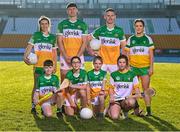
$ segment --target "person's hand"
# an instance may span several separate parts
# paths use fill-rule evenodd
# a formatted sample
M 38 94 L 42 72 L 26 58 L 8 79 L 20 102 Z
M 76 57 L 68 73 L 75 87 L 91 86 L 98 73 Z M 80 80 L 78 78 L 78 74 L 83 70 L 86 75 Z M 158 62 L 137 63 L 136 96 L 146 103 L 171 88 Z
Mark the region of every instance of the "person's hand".
M 73 102 L 71 102 L 70 105 L 73 109 L 74 108 L 76 107 L 76 104 Z
M 151 66 L 149 69 L 149 76 L 153 75 L 153 68 Z
M 24 57 L 23 59 L 24 61 L 27 65 L 31 65 L 30 61 L 28 57 Z

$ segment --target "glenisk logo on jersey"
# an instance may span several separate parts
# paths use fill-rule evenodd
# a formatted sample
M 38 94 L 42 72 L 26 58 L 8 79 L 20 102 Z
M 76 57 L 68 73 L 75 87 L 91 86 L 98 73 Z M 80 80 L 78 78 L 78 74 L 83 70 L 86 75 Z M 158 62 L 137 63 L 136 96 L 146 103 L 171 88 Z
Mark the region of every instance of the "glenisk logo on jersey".
M 134 48 L 133 47 L 132 52 L 135 54 L 139 52 L 144 52 L 145 51 L 144 48 L 140 47 L 142 48 Z
M 99 37 L 101 41 L 102 44 L 108 46 L 119 46 L 120 42 L 121 41 L 117 38 L 105 37 Z
M 129 88 L 129 84 L 123 83 L 125 84 L 118 84 L 116 85 L 116 89 L 128 89 Z
M 115 44 L 116 40 L 115 42 L 115 39 L 108 39 L 102 38 L 101 41 L 101 43 L 105 44 L 103 43 L 108 44 Z
M 90 82 L 90 87 L 93 88 L 102 87 L 102 81 L 94 81 Z
M 83 32 L 79 30 L 75 30 L 67 29 L 63 31 L 64 37 L 81 37 L 82 33 Z
M 47 86 L 43 87 L 40 87 L 40 95 L 43 95 L 53 91 L 55 91 L 56 88 L 52 86 Z
M 36 43 L 34 49 L 35 47 L 35 51 L 52 51 L 52 45 L 47 43 Z

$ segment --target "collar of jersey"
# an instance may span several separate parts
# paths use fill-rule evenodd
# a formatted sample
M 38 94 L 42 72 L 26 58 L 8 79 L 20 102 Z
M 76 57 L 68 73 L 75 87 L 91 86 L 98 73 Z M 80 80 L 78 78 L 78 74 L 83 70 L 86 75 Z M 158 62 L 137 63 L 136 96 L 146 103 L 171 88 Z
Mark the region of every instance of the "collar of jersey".
M 99 71 L 95 71 L 94 69 L 94 74 L 97 75 L 101 72 Z
M 127 70 L 126 70 L 122 72 L 120 71 L 118 72 L 122 73 L 127 73 L 129 71 Z
M 69 18 L 69 22 L 74 23 L 78 22 L 77 21 L 77 18 L 75 21 L 71 21 Z
M 49 76 L 44 75 L 44 78 L 49 80 L 51 77 L 51 75 Z
M 114 27 L 110 29 L 110 27 L 109 29 L 107 25 L 107 30 L 110 31 L 114 30 L 115 25 Z
M 42 31 L 42 35 L 45 37 L 49 37 L 49 33 L 48 35 L 45 35 Z

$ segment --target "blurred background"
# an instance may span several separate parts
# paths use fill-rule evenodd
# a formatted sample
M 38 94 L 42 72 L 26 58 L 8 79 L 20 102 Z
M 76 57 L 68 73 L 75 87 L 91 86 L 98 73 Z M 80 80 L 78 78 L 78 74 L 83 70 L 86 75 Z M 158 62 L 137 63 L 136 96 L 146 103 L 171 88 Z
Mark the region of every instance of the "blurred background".
M 58 23 L 67 17 L 66 12 L 66 4 L 70 2 L 75 2 L 79 9 L 79 19 L 81 19 L 87 23 L 89 27 L 89 34 L 95 29 L 104 24 L 103 13 L 105 9 L 109 8 L 113 8 L 117 11 L 117 16 L 116 25 L 120 26 L 123 28 L 127 38 L 134 33 L 133 24 L 134 19 L 139 18 L 144 19 L 146 26 L 146 33 L 152 37 L 155 44 L 155 62 L 171 62 L 180 63 L 180 0 L 0 0 L 0 61 L 22 61 L 24 51 L 28 41 L 31 36 L 34 32 L 38 30 L 38 25 L 37 23 L 38 19 L 41 15 L 45 15 L 51 18 L 52 24 L 52 29 L 51 31 L 54 35 L 56 32 Z M 86 60 L 89 60 L 89 56 L 86 52 Z

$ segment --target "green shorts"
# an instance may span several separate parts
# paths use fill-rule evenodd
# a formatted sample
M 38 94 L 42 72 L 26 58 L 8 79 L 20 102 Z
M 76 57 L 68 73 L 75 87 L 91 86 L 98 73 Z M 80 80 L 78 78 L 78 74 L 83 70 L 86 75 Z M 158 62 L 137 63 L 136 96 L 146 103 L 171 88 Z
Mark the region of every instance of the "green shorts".
M 35 67 L 34 73 L 37 74 L 41 75 L 44 74 L 44 69 L 40 67 Z
M 144 76 L 149 74 L 149 67 L 145 67 L 141 68 L 133 67 L 131 66 L 132 71 L 138 76 Z

